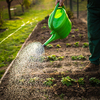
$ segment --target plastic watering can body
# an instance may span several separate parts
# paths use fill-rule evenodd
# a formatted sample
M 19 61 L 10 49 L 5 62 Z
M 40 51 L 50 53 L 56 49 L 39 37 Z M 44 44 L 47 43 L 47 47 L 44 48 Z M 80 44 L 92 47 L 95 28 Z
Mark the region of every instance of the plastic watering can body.
M 53 12 L 51 14 L 48 20 L 48 24 L 49 28 L 53 31 L 49 34 L 53 35 L 44 43 L 45 46 L 51 42 L 58 39 L 62 39 L 66 38 L 69 34 L 71 30 L 72 25 L 70 19 L 68 17 L 68 15 L 67 15 L 64 7 L 58 7 L 59 5 L 59 3 L 58 3 L 55 8 Z

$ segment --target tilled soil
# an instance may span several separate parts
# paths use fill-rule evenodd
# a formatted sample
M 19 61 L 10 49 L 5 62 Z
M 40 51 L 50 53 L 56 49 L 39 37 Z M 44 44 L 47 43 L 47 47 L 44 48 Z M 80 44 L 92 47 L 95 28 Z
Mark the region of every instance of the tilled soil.
M 84 23 L 79 19 L 73 18 L 72 20 L 71 18 L 72 24 L 72 29 L 69 35 L 64 39 L 60 40 L 56 40 L 50 43 L 54 46 L 51 48 L 45 47 L 45 58 L 42 62 L 38 62 L 34 61 L 27 67 L 25 66 L 22 66 L 26 68 L 22 71 L 21 76 L 19 72 L 19 74 L 14 70 L 18 64 L 16 63 L 19 59 L 20 57 L 17 58 L 11 68 L 9 72 L 4 79 L 0 87 L 0 94 L 1 100 L 99 100 L 100 96 L 100 82 L 91 84 L 89 80 L 91 78 L 95 77 L 100 80 L 100 71 L 88 72 L 84 72 L 83 69 L 89 62 L 88 57 L 89 59 L 90 54 L 89 51 L 89 47 L 83 47 L 83 44 L 86 43 L 88 44 L 87 29 L 87 25 Z M 48 19 L 46 18 L 37 24 L 37 26 L 26 43 L 25 47 L 32 43 L 39 42 L 44 43 L 51 36 L 50 34 L 51 30 L 48 27 Z M 71 79 L 75 79 L 77 81 L 72 81 L 70 86 L 65 85 L 61 82 L 62 78 L 67 77 L 68 75 Z M 46 58 L 51 55 L 55 55 L 57 57 L 65 56 L 62 60 L 57 60 L 51 61 Z M 56 80 L 52 80 L 52 84 L 49 86 L 44 84 L 44 81 L 46 81 L 46 78 L 53 78 Z M 86 58 L 75 59 L 73 61 L 72 56 L 79 56 L 81 55 L 85 57 Z M 83 78 L 83 84 L 79 84 L 78 80 L 79 78 Z M 29 82 L 30 77 L 33 78 L 35 77 L 36 79 L 37 80 Z M 61 47 L 59 48 L 55 47 L 58 43 Z M 76 41 L 79 45 L 77 46 L 75 45 Z M 71 45 L 66 45 L 68 43 Z M 24 81 L 27 80 L 27 82 Z

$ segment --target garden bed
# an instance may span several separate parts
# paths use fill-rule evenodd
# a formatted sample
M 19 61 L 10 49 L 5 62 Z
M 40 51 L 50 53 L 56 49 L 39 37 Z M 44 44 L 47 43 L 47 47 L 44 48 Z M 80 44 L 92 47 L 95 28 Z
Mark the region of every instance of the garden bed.
M 30 66 L 28 63 L 28 67 L 24 66 L 20 66 L 21 69 L 21 67 L 25 67 L 27 68 L 23 71 L 24 70 L 19 70 L 19 74 L 17 73 L 16 75 L 16 70 L 13 69 L 19 69 L 16 66 L 18 65 L 17 62 L 20 61 L 20 57 L 17 57 L 11 67 L 11 68 L 7 74 L 4 78 L 0 87 L 0 96 L 1 100 L 11 100 L 15 98 L 14 100 L 59 100 L 63 99 L 66 100 L 98 100 L 100 97 L 100 80 L 99 82 L 100 76 L 100 71 L 94 72 L 84 72 L 83 69 L 89 62 L 88 57 L 90 56 L 88 44 L 87 31 L 87 25 L 84 23 L 79 19 L 73 18 L 72 20 L 71 18 L 72 24 L 72 29 L 69 35 L 69 36 L 64 39 L 51 42 L 46 48 L 45 46 L 45 56 L 42 62 L 37 61 L 39 62 L 34 61 Z M 37 26 L 30 36 L 26 42 L 22 51 L 25 50 L 23 49 L 32 43 L 39 42 L 43 43 L 51 36 L 50 34 L 51 30 L 48 27 L 48 19 L 46 18 L 37 24 Z M 68 84 L 66 83 L 66 79 L 71 83 Z M 91 81 L 92 80 L 90 79 L 93 79 L 97 82 Z M 65 84 L 64 81 L 64 77 L 65 79 Z M 70 77 L 69 79 L 66 78 Z M 21 77 L 21 78 L 18 77 L 22 76 Z M 80 81 L 77 80 L 81 79 L 80 80 Z M 20 54 L 22 53 L 21 51 Z

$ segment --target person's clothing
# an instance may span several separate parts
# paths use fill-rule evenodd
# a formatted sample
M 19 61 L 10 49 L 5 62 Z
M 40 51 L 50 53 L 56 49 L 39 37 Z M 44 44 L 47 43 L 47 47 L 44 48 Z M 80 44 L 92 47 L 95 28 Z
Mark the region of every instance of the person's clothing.
M 100 51 L 100 0 L 88 0 L 88 5 L 87 6 L 88 12 L 87 16 L 88 24 L 88 33 L 89 47 L 91 55 L 89 58 L 90 62 L 94 64 L 99 65 Z
M 98 8 L 99 7 L 100 9 L 100 0 L 88 0 L 88 4 L 90 5 L 87 6 L 91 7 L 94 7 Z

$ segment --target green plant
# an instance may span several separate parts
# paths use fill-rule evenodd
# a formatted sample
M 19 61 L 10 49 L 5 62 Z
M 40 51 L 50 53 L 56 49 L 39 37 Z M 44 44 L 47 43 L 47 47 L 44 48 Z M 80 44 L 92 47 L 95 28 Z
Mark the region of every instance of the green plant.
M 78 65 L 78 62 L 74 62 L 74 64 Z
M 52 86 L 57 86 L 57 84 L 55 84 Z
M 82 59 L 86 59 L 86 57 L 82 55 L 80 55 L 76 58 L 80 60 Z
M 84 82 L 84 78 L 79 78 L 78 82 L 80 85 L 84 85 L 85 81 Z
M 91 77 L 89 80 L 89 81 L 91 84 L 91 85 L 95 86 L 96 85 L 100 85 L 100 80 L 95 77 Z
M 83 69 L 83 67 L 80 67 L 78 68 Z
M 56 55 L 49 55 L 51 56 L 47 56 L 47 60 L 53 61 L 57 60 L 57 59 Z
M 58 53 L 58 48 L 57 51 Z
M 79 34 L 79 37 L 82 38 L 84 36 L 81 34 Z
M 61 48 L 60 44 L 57 44 L 56 46 L 57 48 Z
M 79 31 L 79 29 L 75 29 L 75 31 Z
M 45 84 L 49 86 L 51 86 L 53 83 L 54 79 L 55 80 L 52 76 L 52 78 L 47 78 L 45 79 L 47 80 L 42 83 Z
M 86 59 L 86 57 L 82 55 L 78 55 L 80 56 L 72 56 L 71 59 L 74 60 L 79 60 L 84 59 L 82 60 Z
M 53 48 L 53 45 L 52 44 L 48 44 L 47 47 L 48 48 Z
M 75 35 L 70 36 L 73 38 L 75 38 Z
M 36 81 L 40 78 L 38 77 L 33 77 L 35 78 L 30 78 L 29 83 L 31 83 Z
M 66 43 L 66 46 L 69 47 L 72 45 L 70 43 Z
M 48 95 L 44 95 L 45 98 L 46 96 L 46 100 L 48 100 L 49 96 Z M 39 100 L 40 100 L 40 99 L 39 98 Z
M 27 9 L 28 9 L 31 3 L 30 0 L 24 0 L 24 4 L 26 8 Z
M 60 98 L 63 99 L 65 95 L 66 94 L 61 93 L 63 94 L 60 94 Z
M 72 82 L 76 82 L 76 80 L 71 78 L 68 76 L 67 77 L 63 77 L 61 80 L 62 84 L 65 85 L 69 86 L 72 85 Z
M 19 79 L 20 84 L 23 84 L 25 81 L 25 79 L 21 79 L 20 81 Z
M 60 60 L 63 60 L 64 58 L 64 56 L 61 56 L 56 59 Z
M 69 71 L 66 71 L 67 74 Z
M 35 82 L 34 78 L 31 78 L 29 81 L 29 83 Z
M 46 28 L 46 27 L 45 25 L 40 28 L 44 29 Z
M 83 46 L 81 47 L 85 48 L 89 46 L 89 44 L 87 43 L 83 43 Z
M 61 74 L 64 75 L 65 75 L 65 72 L 62 71 Z
M 79 42 L 74 43 L 75 46 L 78 47 L 79 46 Z
M 77 56 L 72 56 L 71 59 L 73 60 L 77 60 Z

